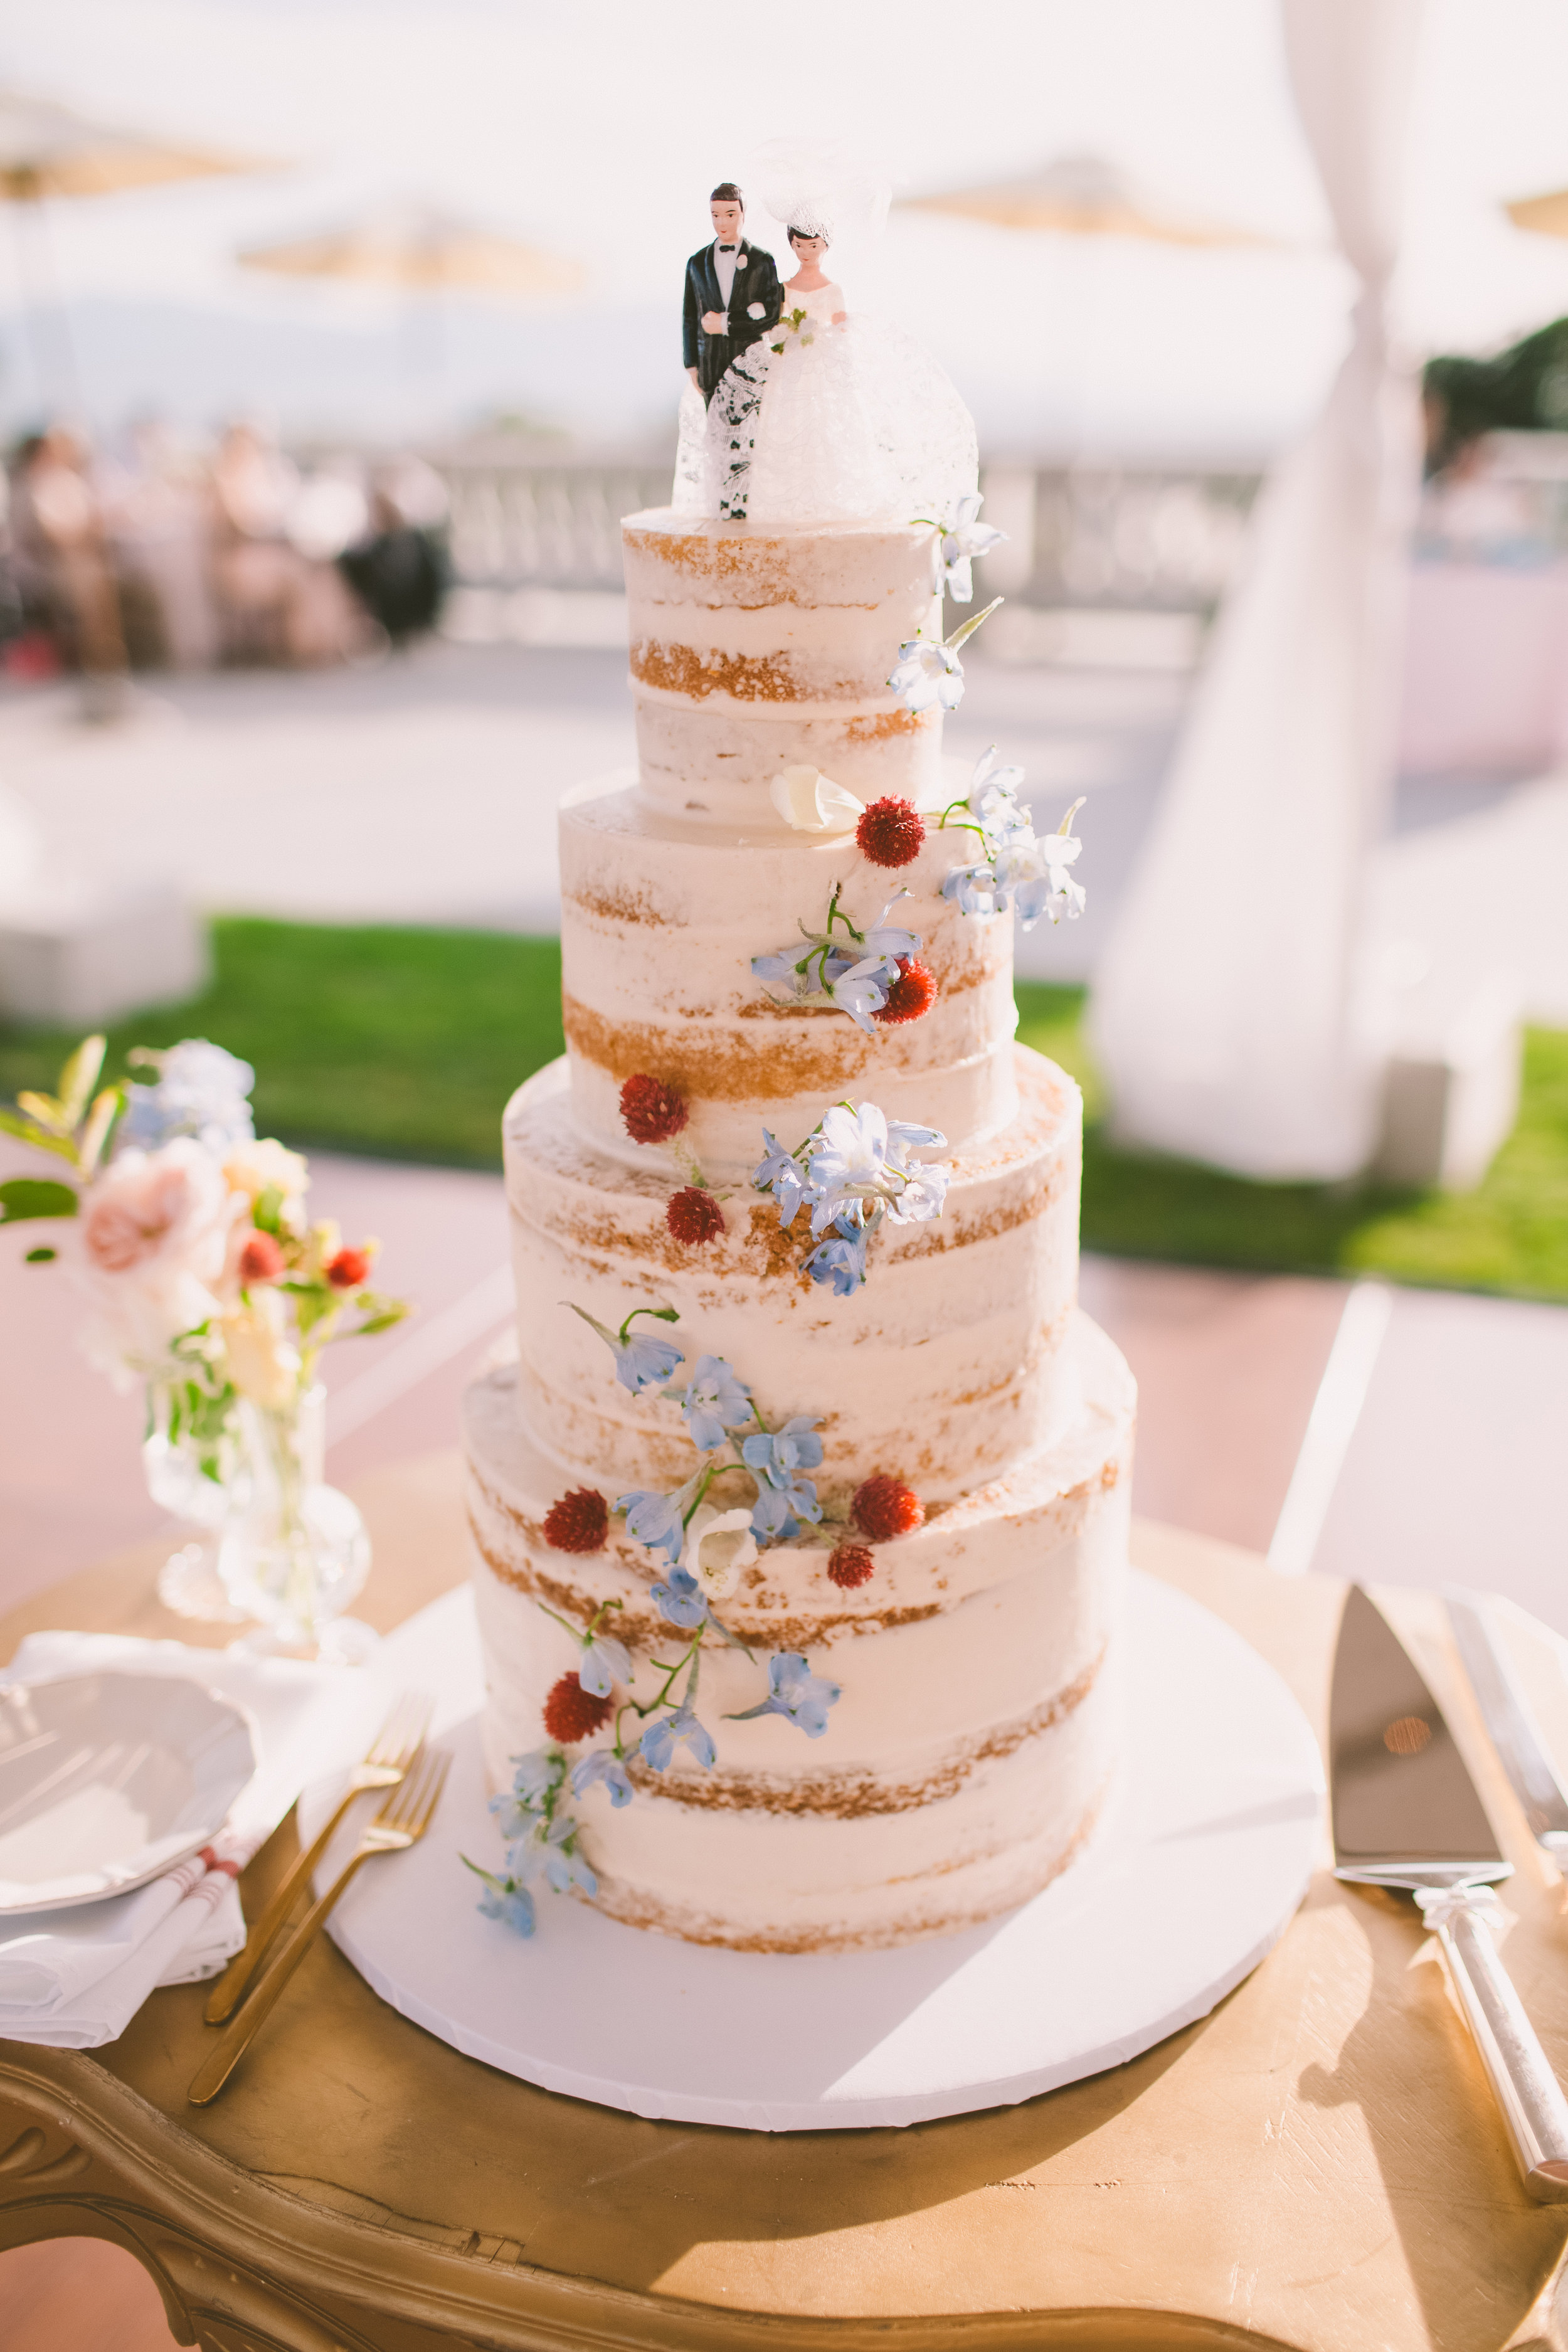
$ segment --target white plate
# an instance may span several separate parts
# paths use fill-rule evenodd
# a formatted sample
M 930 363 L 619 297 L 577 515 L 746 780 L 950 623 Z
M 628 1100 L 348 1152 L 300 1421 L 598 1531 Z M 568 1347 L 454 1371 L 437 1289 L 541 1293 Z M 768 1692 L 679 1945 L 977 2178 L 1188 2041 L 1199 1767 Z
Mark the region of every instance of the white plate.
M 1210 2011 L 1276 1943 L 1305 1892 L 1321 1839 L 1322 1769 L 1312 1731 L 1279 1676 L 1231 1627 L 1169 1586 L 1131 1573 L 1124 1654 L 1128 1731 L 1118 1802 L 1075 1864 L 1026 1906 L 982 1927 L 886 1951 L 786 1957 L 698 1947 L 616 1923 L 589 1904 L 545 1896 L 532 1942 L 480 1916 L 459 1851 L 498 1867 L 501 1850 L 487 1801 L 475 1722 L 445 1728 L 482 1696 L 469 1589 L 448 1595 L 387 1640 L 394 1671 L 405 1638 L 423 1678 L 441 1693 L 436 1727 L 455 1760 L 437 1818 L 416 1847 L 362 1872 L 331 1923 L 333 1938 L 383 2000 L 464 2053 L 548 2089 L 654 2118 L 774 2131 L 896 2126 L 1021 2100 L 1122 2063 Z M 300 1803 L 302 1835 L 320 1826 L 327 1792 L 317 1789 Z
M 241 1708 L 187 1680 L 100 1672 L 0 1689 L 0 1915 L 67 1907 L 135 1888 L 206 1843 L 218 1832 L 255 1770 L 257 1759 L 250 1721 Z

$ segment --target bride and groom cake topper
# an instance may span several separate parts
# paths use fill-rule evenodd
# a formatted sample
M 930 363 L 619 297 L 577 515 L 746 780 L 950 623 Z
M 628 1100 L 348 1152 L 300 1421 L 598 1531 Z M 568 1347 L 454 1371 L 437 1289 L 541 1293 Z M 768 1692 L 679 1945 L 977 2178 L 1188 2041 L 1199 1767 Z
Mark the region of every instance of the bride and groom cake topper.
M 856 309 L 824 267 L 841 223 L 874 233 L 887 209 L 888 190 L 865 171 L 820 149 L 775 142 L 759 156 L 759 195 L 767 211 L 784 225 L 795 268 L 782 286 L 773 255 L 745 236 L 746 198 L 736 181 L 720 181 L 709 198 L 714 236 L 686 263 L 682 356 L 690 384 L 683 399 L 673 505 L 680 510 L 728 521 L 774 525 L 942 514 L 975 489 L 977 454 L 973 420 L 943 372 L 930 353 L 898 326 Z

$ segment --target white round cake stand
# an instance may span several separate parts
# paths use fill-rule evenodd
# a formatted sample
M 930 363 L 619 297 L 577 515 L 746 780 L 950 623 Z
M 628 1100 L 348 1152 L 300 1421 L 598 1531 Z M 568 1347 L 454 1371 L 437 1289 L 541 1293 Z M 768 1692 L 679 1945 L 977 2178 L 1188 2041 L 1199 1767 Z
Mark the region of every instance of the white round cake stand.
M 331 1922 L 338 1946 L 384 2001 L 462 2052 L 547 2089 L 653 2118 L 773 2132 L 897 2126 L 1021 2101 L 1125 2062 L 1205 2014 L 1269 1952 L 1300 1901 L 1318 1854 L 1323 1776 L 1312 1730 L 1279 1677 L 1227 1624 L 1168 1586 L 1132 1572 L 1123 1656 L 1127 1743 L 1117 1796 L 1100 1830 L 1067 1872 L 1026 1906 L 980 1928 L 892 1949 L 830 1955 L 763 1955 L 696 1946 L 619 1925 L 584 1902 L 541 1894 L 532 1940 L 481 1916 L 459 1849 L 489 1867 L 500 1866 L 472 1715 L 443 1735 L 455 1758 L 441 1810 L 420 1845 L 362 1871 Z M 471 1618 L 458 1625 L 467 1593 L 450 1595 L 384 1645 L 429 1682 L 437 1631 L 456 1636 L 471 1674 Z

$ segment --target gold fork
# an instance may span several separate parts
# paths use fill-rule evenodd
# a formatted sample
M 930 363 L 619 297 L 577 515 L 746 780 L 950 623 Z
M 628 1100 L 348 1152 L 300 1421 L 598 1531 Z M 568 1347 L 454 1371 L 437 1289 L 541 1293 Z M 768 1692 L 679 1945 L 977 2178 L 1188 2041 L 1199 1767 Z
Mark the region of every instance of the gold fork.
M 402 1782 L 388 1794 L 376 1816 L 364 1827 L 355 1852 L 324 1895 L 317 1900 L 257 1988 L 242 2014 L 231 2022 L 192 2080 L 186 2095 L 190 2104 L 205 2105 L 215 2098 L 274 2007 L 330 1912 L 363 1864 L 376 1855 L 408 1849 L 422 1836 L 438 1803 L 450 1761 L 447 1751 L 424 1751 Z
M 364 1760 L 353 1770 L 346 1791 L 308 1850 L 300 1853 L 250 1929 L 245 1945 L 230 1962 L 209 1995 L 204 2012 L 207 2024 L 223 2024 L 243 2000 L 268 1952 L 290 1915 L 301 1886 L 308 1886 L 310 1876 L 349 1807 L 364 1792 L 396 1787 L 422 1748 L 434 1702 L 424 1693 L 403 1693 L 396 1698 Z

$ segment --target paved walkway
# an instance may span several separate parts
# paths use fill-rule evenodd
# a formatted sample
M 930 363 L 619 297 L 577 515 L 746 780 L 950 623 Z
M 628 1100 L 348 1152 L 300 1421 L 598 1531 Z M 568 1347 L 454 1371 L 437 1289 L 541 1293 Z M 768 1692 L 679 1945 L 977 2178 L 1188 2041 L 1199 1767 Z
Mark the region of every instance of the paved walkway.
M 83 726 L 72 687 L 0 692 L 0 781 L 36 826 L 52 863 L 93 873 L 174 875 L 206 908 L 554 930 L 559 921 L 554 807 L 566 788 L 628 766 L 635 753 L 624 655 L 618 650 L 436 642 L 375 668 L 316 674 L 240 673 L 152 681 L 128 720 L 105 728 Z M 1146 829 L 1189 687 L 1183 671 L 1015 666 L 976 655 L 968 665 L 968 694 L 946 733 L 957 782 L 992 740 L 1025 769 L 1041 823 L 1050 825 L 1080 793 L 1089 908 L 1081 922 L 1019 940 L 1019 969 L 1035 977 L 1079 980 L 1089 975 Z M 1561 921 L 1559 883 L 1568 866 L 1568 781 L 1406 780 L 1374 886 L 1384 934 L 1424 949 L 1437 968 L 1517 971 L 1535 1017 L 1568 1026 L 1568 925 Z M 5 861 L 5 808 L 0 805 L 0 867 Z

